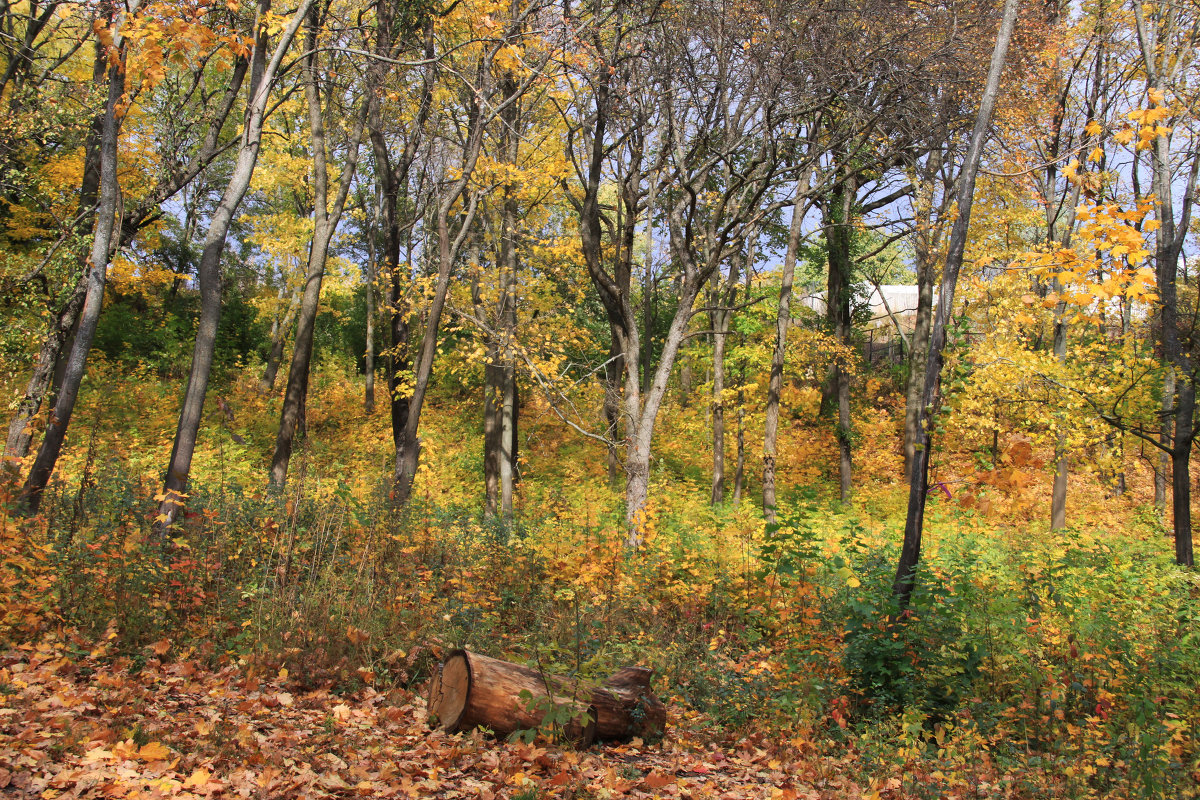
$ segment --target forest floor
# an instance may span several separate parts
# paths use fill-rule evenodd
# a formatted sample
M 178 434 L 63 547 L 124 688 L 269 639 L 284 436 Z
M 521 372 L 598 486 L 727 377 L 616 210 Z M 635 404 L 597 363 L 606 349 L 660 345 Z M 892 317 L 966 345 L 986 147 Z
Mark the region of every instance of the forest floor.
M 90 651 L 80 642 L 48 640 L 41 644 L 20 646 L 0 656 L 0 797 L 66 797 L 179 798 L 232 796 L 266 798 L 378 797 L 383 798 L 729 798 L 858 798 L 864 791 L 840 775 L 835 762 L 805 755 L 802 741 L 782 742 L 753 737 L 703 743 L 685 728 L 669 727 L 666 740 L 652 746 L 639 742 L 576 751 L 541 742 L 532 744 L 501 742 L 476 733 L 449 735 L 428 730 L 423 699 L 405 691 L 378 692 L 370 688 L 347 694 L 299 690 L 282 669 L 263 676 L 246 664 L 207 669 L 186 658 L 173 659 L 170 641 L 147 647 L 145 660 L 108 659 L 104 644 Z

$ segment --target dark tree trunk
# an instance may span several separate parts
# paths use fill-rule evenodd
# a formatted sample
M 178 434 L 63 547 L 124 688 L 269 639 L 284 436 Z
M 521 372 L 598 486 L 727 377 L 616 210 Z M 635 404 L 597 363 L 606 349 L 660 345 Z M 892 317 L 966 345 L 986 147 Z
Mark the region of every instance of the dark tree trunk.
M 964 255 L 976 179 L 984 143 L 991 125 L 992 114 L 999 91 L 1000 79 L 1017 16 L 1019 0 L 1005 0 L 1004 11 L 966 158 L 961 173 L 957 192 L 959 213 L 952 228 L 932 332 L 918 419 L 918 438 L 910 480 L 910 489 L 903 544 L 892 589 L 899 616 L 907 611 L 916 582 L 916 570 L 920 560 L 924 513 L 928 490 L 931 423 L 940 392 L 940 380 L 948 325 L 956 286 Z
M 33 422 L 45 402 L 54 403 L 64 376 L 67 360 L 64 355 L 69 352 L 88 285 L 88 257 L 85 251 L 79 255 L 79 272 L 78 279 L 70 294 L 66 297 L 49 325 L 41 346 L 25 393 L 10 423 L 5 448 L 5 459 L 15 469 L 28 454 L 33 438 Z M 73 231 L 82 239 L 95 227 L 100 178 L 100 145 L 107 113 L 101 111 L 93 120 L 85 142 L 83 175 L 81 179 L 78 219 Z M 105 48 L 98 44 L 93 65 L 93 83 L 103 85 L 106 79 L 108 60 Z M 15 69 L 16 64 L 10 64 L 10 70 Z
M 72 416 L 102 307 L 106 276 L 113 245 L 117 209 L 120 198 L 117 169 L 119 136 L 122 118 L 118 111 L 125 89 L 125 43 L 118 34 L 114 45 L 117 49 L 118 59 L 109 70 L 109 85 L 98 151 L 100 178 L 94 237 L 86 268 L 86 290 L 64 377 L 40 448 L 20 493 L 20 503 L 32 511 L 37 511 L 45 489 L 56 465 Z
M 856 193 L 856 186 L 848 179 L 837 184 L 827 201 L 825 209 L 825 228 L 828 256 L 827 311 L 829 325 L 836 341 L 842 349 L 833 370 L 833 394 L 837 407 L 837 438 L 839 450 L 839 475 L 840 497 L 843 502 L 849 500 L 852 484 L 852 421 L 850 415 L 850 383 L 848 366 L 843 362 L 850 350 L 851 332 L 852 231 L 851 221 Z

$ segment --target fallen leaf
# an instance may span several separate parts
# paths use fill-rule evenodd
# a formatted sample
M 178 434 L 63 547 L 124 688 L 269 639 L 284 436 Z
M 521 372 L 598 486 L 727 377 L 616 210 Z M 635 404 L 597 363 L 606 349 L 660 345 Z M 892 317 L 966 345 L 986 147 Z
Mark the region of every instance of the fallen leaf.
M 137 756 L 140 760 L 149 761 L 165 760 L 170 757 L 171 752 L 169 748 L 158 742 L 153 742 L 145 745 L 137 752 Z
M 645 788 L 652 790 L 659 789 L 675 782 L 675 778 L 658 771 L 654 771 L 644 777 L 642 783 Z
M 195 770 L 183 783 L 183 788 L 200 788 L 206 785 L 211 778 L 211 774 L 207 769 L 200 767 Z

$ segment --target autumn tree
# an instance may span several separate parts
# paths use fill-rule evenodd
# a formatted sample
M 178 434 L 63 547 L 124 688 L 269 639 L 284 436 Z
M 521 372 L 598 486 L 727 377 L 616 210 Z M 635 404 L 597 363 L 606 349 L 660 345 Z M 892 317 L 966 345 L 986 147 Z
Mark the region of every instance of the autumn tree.
M 305 34 L 305 51 L 301 63 L 301 76 L 307 109 L 313 174 L 313 233 L 308 250 L 308 263 L 296 323 L 295 343 L 270 472 L 270 484 L 277 489 L 284 485 L 294 441 L 306 401 L 313 349 L 313 337 L 322 284 L 331 243 L 346 206 L 354 180 L 369 105 L 365 98 L 334 98 L 343 91 L 329 78 L 338 67 L 334 64 L 322 71 L 320 30 L 330 27 L 331 4 L 326 4 L 310 8 Z M 331 105 L 350 117 L 349 129 L 345 132 L 344 157 L 335 186 L 331 186 L 329 161 L 332 148 L 326 133 L 326 120 Z
M 986 83 L 982 93 L 969 147 L 957 183 L 958 214 L 951 232 L 933 325 L 918 420 L 920 433 L 910 477 L 910 488 L 904 538 L 892 593 L 901 611 L 907 609 L 915 584 L 917 567 L 919 563 L 925 506 L 929 489 L 929 460 L 931 441 L 930 421 L 938 400 L 948 325 L 966 242 L 975 185 L 984 143 L 990 129 L 992 116 L 999 93 L 1001 76 L 1017 19 L 1019 0 L 1006 0 Z
M 185 501 L 187 483 L 200 426 L 202 412 L 212 367 L 217 330 L 221 314 L 222 284 L 221 260 L 232 221 L 250 185 L 257 162 L 268 104 L 277 74 L 297 32 L 307 17 L 314 0 L 302 0 L 278 35 L 275 45 L 271 47 L 272 30 L 265 1 L 259 5 L 254 27 L 255 41 L 251 59 L 251 85 L 235 165 L 220 201 L 212 215 L 198 268 L 201 309 L 189 375 L 159 502 L 156 526 L 161 533 L 169 528 Z

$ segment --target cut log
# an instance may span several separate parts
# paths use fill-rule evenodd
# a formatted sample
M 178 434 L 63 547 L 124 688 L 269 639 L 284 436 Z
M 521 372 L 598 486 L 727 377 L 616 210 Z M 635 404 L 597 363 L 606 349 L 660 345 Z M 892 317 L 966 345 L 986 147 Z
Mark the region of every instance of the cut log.
M 516 731 L 540 728 L 548 712 L 553 709 L 555 718 L 566 721 L 557 726 L 565 739 L 580 748 L 586 748 L 593 742 L 596 732 L 597 710 L 590 705 L 586 694 L 581 699 L 563 690 L 570 683 L 552 679 L 548 681 L 536 669 L 457 649 L 448 655 L 432 684 L 428 705 L 430 723 L 450 732 L 469 730 L 477 726 L 486 727 L 500 736 L 506 736 Z
M 452 732 L 482 726 L 504 737 L 514 731 L 541 727 L 547 711 L 554 707 L 557 717 L 570 717 L 561 734 L 579 747 L 586 747 L 593 740 L 628 740 L 638 736 L 647 741 L 657 741 L 665 731 L 666 709 L 649 688 L 653 670 L 643 667 L 622 668 L 599 686 L 577 682 L 558 676 L 545 675 L 532 668 L 499 660 L 459 649 L 449 654 L 432 683 L 428 705 L 431 724 Z M 582 724 L 581 719 L 586 712 L 588 724 Z
M 592 692 L 592 705 L 597 709 L 597 740 L 627 740 L 637 736 L 648 742 L 658 741 L 665 732 L 666 708 L 650 689 L 650 681 L 653 671 L 644 667 L 625 667 L 617 672 Z

